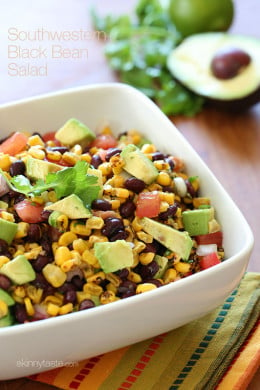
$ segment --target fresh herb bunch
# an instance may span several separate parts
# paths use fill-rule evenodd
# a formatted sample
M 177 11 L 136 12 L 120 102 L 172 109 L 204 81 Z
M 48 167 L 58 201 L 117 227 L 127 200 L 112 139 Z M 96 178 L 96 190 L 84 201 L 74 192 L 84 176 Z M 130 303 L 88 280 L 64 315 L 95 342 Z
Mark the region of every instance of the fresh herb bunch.
M 192 93 L 172 78 L 166 64 L 168 55 L 174 47 L 180 43 L 182 38 L 169 18 L 167 11 L 159 0 L 139 0 L 135 10 L 135 16 L 134 21 L 129 15 L 123 15 L 116 17 L 109 15 L 103 17 L 99 16 L 93 8 L 91 12 L 93 27 L 99 31 L 103 31 L 110 37 L 109 42 L 105 44 L 105 54 L 112 69 L 116 71 L 121 81 L 125 83 L 133 86 L 140 90 L 156 102 L 163 112 L 167 115 L 176 115 L 180 114 L 188 116 L 192 116 L 201 110 L 204 100 L 200 97 Z
M 84 161 L 79 161 L 72 167 L 66 167 L 54 173 L 48 173 L 45 180 L 38 179 L 33 185 L 25 175 L 16 175 L 9 180 L 0 169 L 0 174 L 2 174 L 7 182 L 10 188 L 27 196 L 35 196 L 39 195 L 43 192 L 51 189 L 55 191 L 57 199 L 68 196 L 75 193 L 83 202 L 86 207 L 90 208 L 92 201 L 97 199 L 100 188 L 97 184 L 97 176 L 86 173 L 90 165 Z

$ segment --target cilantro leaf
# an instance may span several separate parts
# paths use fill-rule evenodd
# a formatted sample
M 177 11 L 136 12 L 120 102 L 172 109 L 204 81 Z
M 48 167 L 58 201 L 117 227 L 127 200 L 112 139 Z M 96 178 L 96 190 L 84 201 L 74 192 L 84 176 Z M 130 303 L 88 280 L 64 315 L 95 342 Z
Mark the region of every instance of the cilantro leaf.
M 78 195 L 84 203 L 86 207 L 90 207 L 92 201 L 97 198 L 100 190 L 100 186 L 96 185 L 98 179 L 96 176 L 87 174 L 89 164 L 84 161 L 79 161 L 72 167 L 67 167 L 54 173 L 49 173 L 46 177 L 45 181 L 41 180 L 37 180 L 35 184 L 31 184 L 30 180 L 25 175 L 18 175 L 8 180 L 9 186 L 15 191 L 22 193 L 27 196 L 33 196 L 38 195 L 47 190 L 54 190 L 58 199 L 74 194 Z

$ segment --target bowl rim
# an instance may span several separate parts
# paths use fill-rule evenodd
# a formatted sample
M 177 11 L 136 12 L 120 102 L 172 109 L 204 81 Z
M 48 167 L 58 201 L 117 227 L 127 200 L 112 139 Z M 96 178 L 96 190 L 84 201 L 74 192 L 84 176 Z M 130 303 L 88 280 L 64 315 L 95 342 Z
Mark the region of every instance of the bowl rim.
M 47 330 L 64 322 L 71 323 L 83 320 L 87 321 L 88 317 L 97 316 L 103 313 L 112 312 L 119 310 L 121 306 L 129 306 L 136 305 L 136 302 L 141 302 L 146 300 L 150 301 L 153 294 L 159 295 L 163 295 L 190 284 L 194 280 L 201 281 L 211 275 L 217 270 L 224 269 L 228 269 L 238 258 L 251 253 L 254 243 L 254 239 L 252 231 L 248 223 L 242 213 L 210 169 L 184 136 L 179 131 L 169 118 L 165 115 L 155 103 L 141 92 L 132 86 L 118 82 L 110 82 L 108 83 L 99 83 L 82 86 L 63 89 L 12 101 L 0 105 L 0 111 L 16 106 L 53 98 L 58 98 L 65 95 L 75 94 L 87 91 L 106 90 L 110 89 L 129 92 L 138 96 L 149 109 L 156 110 L 156 114 L 160 115 L 164 123 L 170 123 L 178 131 L 180 136 L 188 147 L 192 149 L 199 158 L 204 167 L 214 178 L 221 187 L 227 196 L 236 208 L 236 212 L 239 216 L 244 226 L 246 234 L 244 244 L 240 251 L 228 258 L 223 262 L 203 271 L 164 286 L 155 290 L 149 291 L 145 294 L 137 295 L 113 302 L 113 305 L 101 305 L 90 310 L 79 311 L 56 317 L 45 319 L 17 325 L 0 328 L 0 337 L 9 336 L 25 332 L 32 330 Z

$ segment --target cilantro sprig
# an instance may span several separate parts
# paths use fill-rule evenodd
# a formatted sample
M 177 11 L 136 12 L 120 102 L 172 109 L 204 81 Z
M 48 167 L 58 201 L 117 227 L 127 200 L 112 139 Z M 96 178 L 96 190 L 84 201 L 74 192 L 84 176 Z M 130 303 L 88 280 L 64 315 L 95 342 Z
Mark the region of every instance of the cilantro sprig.
M 102 17 L 93 8 L 91 12 L 93 27 L 98 31 L 104 31 L 110 39 L 105 42 L 105 54 L 110 66 L 117 74 L 120 80 L 125 83 L 133 86 L 140 90 L 156 102 L 166 115 L 175 115 L 182 114 L 188 116 L 194 115 L 201 110 L 204 102 L 202 98 L 189 91 L 179 83 L 173 79 L 167 67 L 167 58 L 171 51 L 181 42 L 182 38 L 175 26 L 172 22 L 162 0 L 139 0 L 135 8 L 135 12 L 132 19 L 129 15 L 121 15 L 119 16 L 109 15 Z
M 15 191 L 19 192 L 27 196 L 36 196 L 50 189 L 54 190 L 58 199 L 74 194 L 75 194 L 82 200 L 86 207 L 90 207 L 91 203 L 97 198 L 101 187 L 97 185 L 98 176 L 87 174 L 89 164 L 84 161 L 79 161 L 72 167 L 66 167 L 54 173 L 49 173 L 44 180 L 39 179 L 33 185 L 25 175 L 19 175 L 15 176 L 8 180 L 5 175 L 5 178 L 8 182 L 9 186 Z

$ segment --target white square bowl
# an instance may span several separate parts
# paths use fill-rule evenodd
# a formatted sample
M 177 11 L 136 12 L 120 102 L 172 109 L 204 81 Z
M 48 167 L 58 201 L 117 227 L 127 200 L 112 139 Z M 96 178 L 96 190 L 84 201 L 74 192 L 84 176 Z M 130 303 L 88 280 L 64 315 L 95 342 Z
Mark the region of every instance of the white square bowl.
M 13 131 L 25 130 L 43 133 L 56 130 L 69 118 L 74 117 L 82 121 L 92 129 L 98 131 L 105 124 L 109 124 L 116 134 L 135 128 L 152 141 L 163 152 L 173 153 L 184 159 L 189 175 L 199 175 L 201 183 L 201 194 L 210 197 L 223 231 L 226 260 L 220 264 L 186 278 L 152 291 L 88 310 L 49 319 L 0 329 L 0 381 L 20 377 L 47 370 L 48 366 L 39 363 L 56 361 L 65 363 L 80 360 L 132 344 L 178 327 L 206 314 L 221 304 L 240 281 L 246 269 L 253 245 L 253 237 L 250 228 L 239 210 L 206 165 L 165 115 L 146 97 L 134 88 L 118 83 L 113 83 L 73 89 L 7 104 L 0 107 L 0 118 L 1 138 Z

